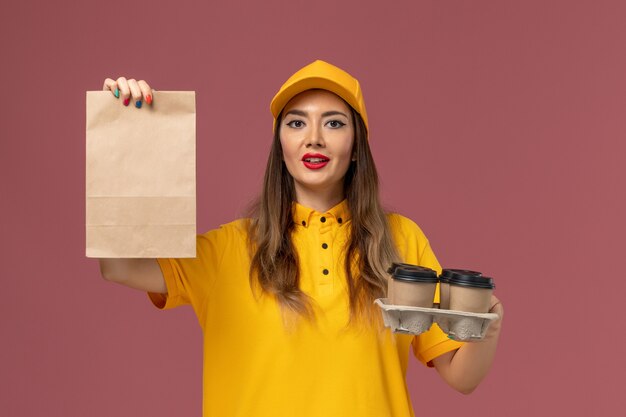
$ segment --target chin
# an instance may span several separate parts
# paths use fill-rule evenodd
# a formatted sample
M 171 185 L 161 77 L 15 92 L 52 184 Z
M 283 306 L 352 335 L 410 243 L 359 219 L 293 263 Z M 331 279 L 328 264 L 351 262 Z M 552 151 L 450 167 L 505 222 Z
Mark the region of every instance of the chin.
M 305 180 L 294 178 L 295 182 L 302 188 L 314 191 L 323 191 L 335 188 L 338 186 L 338 183 L 325 180 L 326 179 L 312 180 Z

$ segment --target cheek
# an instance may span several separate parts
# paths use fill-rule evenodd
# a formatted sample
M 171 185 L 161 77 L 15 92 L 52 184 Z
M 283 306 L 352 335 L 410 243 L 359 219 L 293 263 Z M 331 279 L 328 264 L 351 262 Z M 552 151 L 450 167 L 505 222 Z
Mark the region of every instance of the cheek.
M 347 158 L 351 160 L 354 148 L 354 139 L 352 134 L 350 134 L 343 138 L 342 139 L 341 143 L 343 144 L 339 150 L 339 151 L 343 158 Z
M 283 159 L 286 159 L 289 153 L 288 143 L 289 143 L 284 137 L 283 139 L 282 133 L 280 137 L 280 142 L 282 151 Z
M 284 140 L 281 136 L 282 158 L 283 162 L 286 166 L 287 170 L 291 176 L 294 176 L 294 173 L 297 168 L 295 158 L 297 158 L 298 151 L 292 144 L 291 148 L 289 145 L 290 141 L 288 140 Z
M 293 149 L 293 146 L 289 147 L 288 142 L 285 142 L 281 141 L 282 151 L 283 160 L 287 163 L 289 163 L 296 153 L 297 149 Z

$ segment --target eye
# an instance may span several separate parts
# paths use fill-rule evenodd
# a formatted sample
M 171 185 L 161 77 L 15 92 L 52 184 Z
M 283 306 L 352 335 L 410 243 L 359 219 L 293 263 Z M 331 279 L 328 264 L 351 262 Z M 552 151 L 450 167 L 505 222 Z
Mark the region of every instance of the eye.
M 327 124 L 330 128 L 337 129 L 345 125 L 346 124 L 338 120 L 331 120 L 327 122 Z
M 285 124 L 288 126 L 294 128 L 300 128 L 304 126 L 304 122 L 300 120 L 294 120 L 287 123 Z

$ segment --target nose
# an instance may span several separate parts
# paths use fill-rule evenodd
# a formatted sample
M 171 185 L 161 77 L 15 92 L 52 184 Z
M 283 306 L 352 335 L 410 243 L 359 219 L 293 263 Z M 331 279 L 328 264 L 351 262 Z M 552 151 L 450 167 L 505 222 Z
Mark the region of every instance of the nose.
M 307 137 L 307 141 L 306 146 L 309 147 L 324 147 L 325 145 L 323 134 L 323 127 L 316 123 L 312 127 Z

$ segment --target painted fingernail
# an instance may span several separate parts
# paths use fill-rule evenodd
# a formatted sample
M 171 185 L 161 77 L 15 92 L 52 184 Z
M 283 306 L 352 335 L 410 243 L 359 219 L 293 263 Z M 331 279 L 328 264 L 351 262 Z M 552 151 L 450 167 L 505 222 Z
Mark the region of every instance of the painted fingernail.
M 118 98 L 119 98 L 119 88 L 116 88 L 114 92 L 115 97 Z
M 146 98 L 146 100 L 147 104 L 151 104 L 152 102 L 152 97 L 151 95 L 147 95 Z
M 448 334 L 448 338 L 452 340 L 455 340 L 454 337 L 455 336 L 449 335 Z
M 141 100 L 137 100 L 135 104 L 136 108 L 141 108 L 142 106 L 142 102 Z
M 130 102 L 130 98 L 126 98 L 123 103 L 125 106 L 128 106 Z

